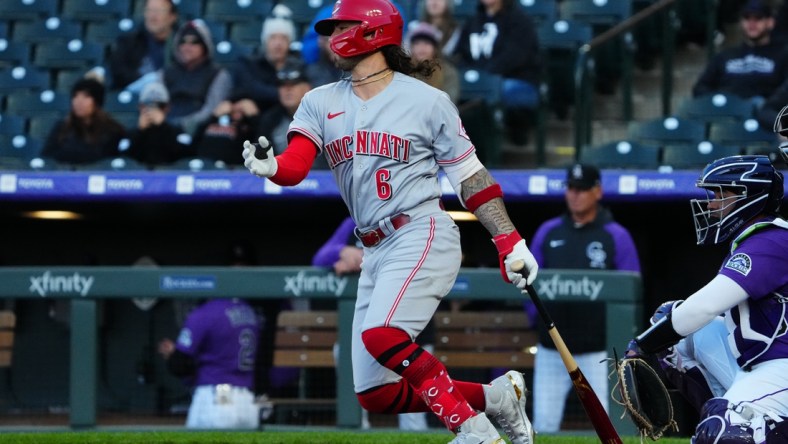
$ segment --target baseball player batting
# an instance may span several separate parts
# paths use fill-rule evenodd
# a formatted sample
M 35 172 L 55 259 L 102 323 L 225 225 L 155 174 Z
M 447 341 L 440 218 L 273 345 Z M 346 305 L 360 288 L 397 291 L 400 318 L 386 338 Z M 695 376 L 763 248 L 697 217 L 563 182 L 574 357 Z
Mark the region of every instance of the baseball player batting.
M 411 74 L 428 75 L 435 69 L 434 62 L 413 63 L 401 47 L 403 20 L 395 7 L 387 0 L 339 0 L 330 17 L 315 24 L 318 34 L 329 36 L 335 64 L 349 75 L 340 81 L 314 89 L 304 97 L 289 128 L 289 147 L 274 158 L 269 142 L 262 136 L 257 146 L 246 140 L 243 153 L 246 167 L 256 176 L 265 177 L 280 185 L 295 185 L 305 178 L 317 154 L 325 156 L 356 226 L 355 234 L 365 246 L 353 324 L 352 359 L 355 390 L 360 404 L 370 412 L 394 414 L 432 410 L 456 436 L 450 443 L 489 444 L 505 442 L 489 418 L 495 419 L 514 444 L 532 443 L 532 428 L 525 412 L 526 390 L 522 374 L 512 370 L 488 384 L 454 381 L 443 364 L 413 341 L 432 317 L 439 303 L 452 287 L 460 267 L 461 257 L 459 229 L 440 204 L 439 169 L 443 169 L 465 208 L 473 212 L 490 233 L 498 250 L 503 278 L 521 289 L 536 278 L 538 264 L 511 222 L 503 202 L 501 189 L 477 158 L 473 144 L 465 132 L 457 110 L 445 93 L 414 78 Z M 522 260 L 525 264 L 524 277 L 511 269 L 512 262 Z M 256 156 L 256 150 L 265 150 L 265 156 Z

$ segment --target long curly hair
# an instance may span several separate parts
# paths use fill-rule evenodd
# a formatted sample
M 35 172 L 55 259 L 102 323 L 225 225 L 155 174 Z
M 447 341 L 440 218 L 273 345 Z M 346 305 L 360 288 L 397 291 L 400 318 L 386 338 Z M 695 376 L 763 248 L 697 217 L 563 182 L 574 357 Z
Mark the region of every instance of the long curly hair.
M 426 60 L 419 62 L 414 62 L 409 54 L 400 46 L 389 45 L 382 48 L 381 51 L 388 65 L 393 70 L 411 76 L 423 78 L 429 78 L 439 66 L 438 62 L 434 60 Z

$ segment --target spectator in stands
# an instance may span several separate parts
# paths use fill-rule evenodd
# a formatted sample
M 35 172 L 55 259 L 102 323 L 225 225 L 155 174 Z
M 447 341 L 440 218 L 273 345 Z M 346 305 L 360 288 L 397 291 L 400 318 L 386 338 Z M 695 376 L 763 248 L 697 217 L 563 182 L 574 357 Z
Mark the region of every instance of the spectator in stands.
M 709 62 L 693 87 L 693 96 L 701 96 L 716 93 L 732 94 L 744 98 L 751 99 L 756 107 L 760 107 L 788 76 L 788 53 L 783 45 L 771 39 L 771 32 L 775 24 L 773 7 L 765 0 L 748 0 L 741 9 L 739 21 L 744 41 L 736 47 L 725 50 L 714 56 Z
M 166 121 L 169 110 L 169 94 L 165 86 L 158 82 L 151 82 L 144 86 L 138 101 L 139 115 L 137 127 L 130 132 L 130 145 L 126 154 L 140 162 L 151 167 L 172 163 L 188 154 L 190 138 L 181 128 Z
M 502 92 L 506 133 L 512 143 L 523 146 L 527 141 L 529 128 L 533 117 L 532 112 L 538 105 L 539 99 L 538 88 L 541 71 L 538 40 L 534 23 L 522 8 L 513 0 L 479 0 L 477 13 L 465 23 L 457 49 L 458 63 L 460 67 L 486 71 L 503 77 Z
M 243 164 L 243 158 L 239 155 L 238 146 L 243 144 L 243 141 L 261 135 L 259 110 L 252 100 L 241 100 L 234 102 L 224 100 L 214 110 L 210 119 L 197 128 L 192 145 L 192 155 L 199 158 L 222 162 L 226 165 L 236 166 Z
M 298 56 L 291 56 L 277 73 L 278 93 L 278 102 L 263 113 L 260 120 L 259 133 L 253 136 L 258 137 L 264 134 L 273 145 L 275 153 L 280 154 L 288 145 L 287 135 L 289 126 L 293 119 L 294 114 L 306 93 L 312 89 L 311 83 L 304 63 Z M 316 158 L 313 165 L 313 169 L 329 169 L 325 157 L 321 155 Z M 237 155 L 237 143 L 234 147 Z M 242 145 L 244 139 L 240 139 Z
M 316 37 L 319 48 L 319 58 L 314 62 L 307 65 L 306 70 L 308 76 L 313 87 L 316 87 L 335 82 L 341 79 L 343 71 L 336 66 L 332 57 L 333 53 L 329 45 L 329 37 L 320 35 Z
M 104 159 L 113 157 L 119 154 L 118 148 L 120 143 L 126 136 L 126 129 L 102 108 L 105 95 L 105 85 L 94 77 L 87 77 L 77 80 L 71 90 L 71 108 L 68 115 L 55 123 L 46 140 L 41 153 L 42 157 L 63 163 L 74 164 L 88 164 Z
M 282 68 L 290 53 L 290 45 L 295 39 L 295 26 L 291 18 L 292 14 L 291 10 L 283 5 L 277 5 L 263 23 L 261 33 L 261 45 L 259 53 L 244 57 L 240 61 L 238 66 L 233 73 L 233 90 L 228 99 L 232 102 L 245 101 L 252 102 L 243 106 L 248 108 L 257 107 L 257 114 L 278 103 L 277 78 L 277 71 Z
M 439 42 L 439 46 L 444 56 L 449 57 L 453 56 L 462 31 L 462 26 L 456 18 L 453 10 L 454 4 L 453 0 L 426 0 L 422 3 L 422 7 L 419 16 L 419 22 L 426 22 L 436 27 L 440 32 L 441 37 Z
M 182 378 L 194 390 L 186 421 L 186 428 L 207 429 L 256 429 L 259 424 L 259 409 L 254 402 L 254 379 L 257 348 L 260 332 L 260 323 L 253 309 L 244 300 L 219 298 L 206 301 L 190 312 L 175 342 L 166 338 L 159 342 L 158 350 L 165 360 L 171 373 Z
M 302 37 L 301 41 L 302 45 L 301 50 L 301 54 L 304 61 L 309 65 L 317 62 L 320 58 L 319 36 L 314 29 L 314 25 L 319 21 L 330 17 L 335 4 L 331 2 L 320 9 L 307 27 L 306 31 Z M 392 1 L 391 3 L 397 8 L 402 18 L 404 23 L 408 23 L 406 11 L 398 2 Z
M 312 265 L 316 267 L 332 268 L 337 275 L 356 274 L 361 272 L 363 253 L 363 246 L 354 233 L 355 224 L 349 215 L 343 220 L 330 237 L 318 250 L 312 258 Z M 426 412 L 398 414 L 398 422 L 400 430 L 426 430 L 428 426 Z M 434 338 L 435 334 L 434 321 L 430 321 L 417 339 L 418 343 L 430 352 L 434 351 Z M 370 428 L 367 410 L 362 410 L 363 414 L 362 428 Z
M 416 62 L 427 60 L 437 60 L 439 68 L 434 71 L 430 77 L 421 79 L 430 85 L 447 93 L 454 104 L 459 103 L 460 93 L 460 83 L 458 71 L 452 62 L 443 56 L 440 50 L 441 32 L 431 24 L 424 22 L 420 22 L 410 25 L 406 41 L 412 58 Z
M 603 196 L 600 171 L 592 165 L 575 164 L 568 168 L 565 193 L 567 213 L 544 222 L 537 230 L 531 244 L 532 251 L 540 267 L 546 269 L 584 269 L 640 271 L 638 255 L 633 241 L 628 231 L 614 220 L 610 211 L 599 204 Z M 606 409 L 608 404 L 607 356 L 605 338 L 606 320 L 604 304 L 599 302 L 558 302 L 545 300 L 544 303 L 557 325 L 561 326 L 563 338 Z M 539 341 L 534 370 L 534 429 L 544 433 L 558 432 L 561 424 L 567 395 L 570 391 L 571 381 L 566 376 L 562 361 L 544 325 L 540 324 Z M 538 319 L 535 308 L 529 300 L 525 305 L 531 319 Z
M 111 77 L 110 88 L 114 90 L 129 88 L 137 92 L 141 91 L 143 84 L 155 79 L 156 73 L 164 68 L 169 62 L 168 58 L 171 53 L 172 38 L 175 33 L 178 16 L 177 8 L 171 0 L 146 0 L 143 11 L 144 25 L 119 36 L 110 55 L 109 66 L 109 73 Z
M 232 79 L 228 71 L 214 62 L 214 46 L 210 31 L 204 21 L 197 19 L 184 23 L 173 38 L 176 45 L 173 49 L 174 62 L 163 70 L 163 81 L 170 94 L 170 111 L 167 118 L 169 122 L 179 126 L 189 134 L 193 135 L 197 127 L 209 118 L 218 104 L 227 98 L 232 87 Z

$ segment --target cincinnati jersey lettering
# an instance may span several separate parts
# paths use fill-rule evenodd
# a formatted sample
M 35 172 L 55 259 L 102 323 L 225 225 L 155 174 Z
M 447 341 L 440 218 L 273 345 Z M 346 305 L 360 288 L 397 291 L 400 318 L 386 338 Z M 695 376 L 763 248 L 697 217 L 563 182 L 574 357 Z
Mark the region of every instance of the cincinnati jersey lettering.
M 355 138 L 347 135 L 329 142 L 325 144 L 324 149 L 330 168 L 333 169 L 338 165 L 348 161 L 358 155 L 382 157 L 404 163 L 409 163 L 409 153 L 412 145 L 411 141 L 402 137 L 389 133 L 376 131 L 358 130 L 355 134 Z M 352 147 L 355 139 L 355 149 Z

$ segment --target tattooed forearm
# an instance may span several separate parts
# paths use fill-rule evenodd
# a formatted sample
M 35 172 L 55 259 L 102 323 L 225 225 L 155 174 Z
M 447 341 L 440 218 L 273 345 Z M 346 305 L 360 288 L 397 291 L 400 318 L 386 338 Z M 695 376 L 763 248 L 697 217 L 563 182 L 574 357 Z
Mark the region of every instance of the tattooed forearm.
M 483 204 L 475 211 L 475 215 L 486 229 L 494 236 L 501 234 L 506 234 L 511 232 L 515 229 L 509 217 L 501 198 L 495 198 Z M 486 169 L 482 169 L 464 181 L 462 182 L 461 191 L 462 197 L 464 201 L 475 194 L 495 183 L 492 177 Z

